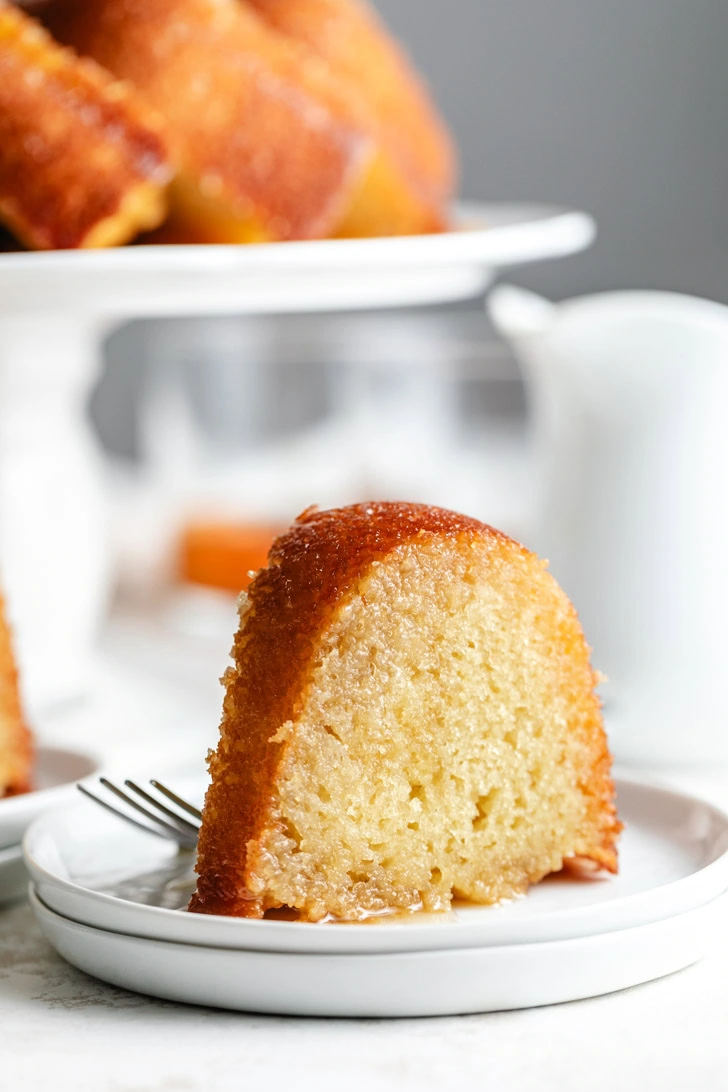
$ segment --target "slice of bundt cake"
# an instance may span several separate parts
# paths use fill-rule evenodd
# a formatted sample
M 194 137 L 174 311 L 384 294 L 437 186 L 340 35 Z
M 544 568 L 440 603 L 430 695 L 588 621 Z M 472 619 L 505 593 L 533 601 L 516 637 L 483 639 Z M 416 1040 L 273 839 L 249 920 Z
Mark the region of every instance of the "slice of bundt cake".
M 407 504 L 375 503 L 328 511 L 308 511 L 272 545 L 268 567 L 258 572 L 240 606 L 241 620 L 228 673 L 220 742 L 210 761 L 211 783 L 205 802 L 197 865 L 198 883 L 191 910 L 255 918 L 279 906 L 295 908 L 305 920 L 352 919 L 393 909 L 446 909 L 455 895 L 486 904 L 515 895 L 576 857 L 615 872 L 617 823 L 608 751 L 588 648 L 573 608 L 540 559 L 505 535 L 474 520 L 439 509 Z
M 165 187 L 171 175 L 163 142 L 147 109 L 138 103 L 130 89 L 114 81 L 93 62 L 82 60 L 53 41 L 40 25 L 18 9 L 0 0 L 0 221 L 27 247 L 42 249 L 112 246 L 159 225 L 166 212 Z
M 3 601 L 0 597 L 0 797 L 24 791 L 30 788 L 32 755 L 31 737 L 23 719 L 18 689 L 17 675 L 9 630 L 6 619 Z

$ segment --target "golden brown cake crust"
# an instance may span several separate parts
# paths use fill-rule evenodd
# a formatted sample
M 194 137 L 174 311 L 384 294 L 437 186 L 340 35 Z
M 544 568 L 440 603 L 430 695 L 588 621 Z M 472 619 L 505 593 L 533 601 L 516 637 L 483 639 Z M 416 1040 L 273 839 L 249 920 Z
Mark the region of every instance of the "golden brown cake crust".
M 372 149 L 372 141 L 352 119 L 346 100 L 319 61 L 269 26 L 251 8 L 234 0 L 83 0 L 58 0 L 49 9 L 45 20 L 57 37 L 133 84 L 146 101 L 164 118 L 165 130 L 180 175 L 172 191 L 173 215 L 192 222 L 208 200 L 216 205 L 223 221 L 228 217 L 250 222 L 250 241 L 311 238 L 328 234 L 338 221 Z
M 42 249 L 58 249 L 126 242 L 139 231 L 155 227 L 164 216 L 163 190 L 171 175 L 163 142 L 148 112 L 133 100 L 132 92 L 115 82 L 93 62 L 82 60 L 56 44 L 33 19 L 0 0 L 0 218 L 26 246 Z
M 19 694 L 17 673 L 9 628 L 6 620 L 4 601 L 0 595 L 0 797 L 30 790 L 33 750 L 31 734 L 24 721 Z
M 316 650 L 316 641 L 346 592 L 353 587 L 372 564 L 406 542 L 438 540 L 443 536 L 464 543 L 470 539 L 487 540 L 496 555 L 532 557 L 531 553 L 502 533 L 478 521 L 441 509 L 414 504 L 370 503 L 327 511 L 307 510 L 271 548 L 268 568 L 261 570 L 248 588 L 249 608 L 233 649 L 236 668 L 228 670 L 221 743 L 210 759 L 211 786 L 208 791 L 198 853 L 198 887 L 189 908 L 198 912 L 260 917 L 262 903 L 246 893 L 246 863 L 240 851 L 255 839 L 265 819 L 271 792 L 286 744 L 271 740 L 282 724 L 294 720 L 305 695 L 305 681 Z M 591 855 L 603 867 L 616 871 L 615 840 L 619 827 L 615 819 L 609 757 L 596 698 L 592 697 L 594 739 L 589 745 L 595 752 L 593 779 L 585 791 L 593 797 L 594 813 L 603 815 L 603 842 Z M 224 729 L 227 717 L 235 724 L 235 738 L 245 740 L 245 764 L 234 761 L 235 742 Z
M 326 62 L 335 76 L 342 80 L 372 118 L 377 133 L 401 165 L 415 187 L 424 195 L 429 195 L 441 210 L 452 195 L 456 181 L 456 159 L 453 144 L 422 81 L 414 70 L 402 48 L 392 39 L 371 5 L 360 0 L 247 0 L 275 27 L 306 45 Z

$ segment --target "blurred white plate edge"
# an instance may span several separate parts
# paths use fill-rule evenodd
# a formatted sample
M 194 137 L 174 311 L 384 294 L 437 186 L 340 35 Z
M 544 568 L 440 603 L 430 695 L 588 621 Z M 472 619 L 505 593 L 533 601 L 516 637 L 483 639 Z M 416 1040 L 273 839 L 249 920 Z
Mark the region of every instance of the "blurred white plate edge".
M 100 763 L 96 756 L 87 752 L 47 746 L 37 746 L 33 772 L 34 783 L 37 787 L 32 791 L 0 799 L 0 849 L 19 845 L 25 831 L 32 820 L 49 808 L 58 807 L 68 798 L 74 798 L 76 782 L 91 775 L 99 769 Z

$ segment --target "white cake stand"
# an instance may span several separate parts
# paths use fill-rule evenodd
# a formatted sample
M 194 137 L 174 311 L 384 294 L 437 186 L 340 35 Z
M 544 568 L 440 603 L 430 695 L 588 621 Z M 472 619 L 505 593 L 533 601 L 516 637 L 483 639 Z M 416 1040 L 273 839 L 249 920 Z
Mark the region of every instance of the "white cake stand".
M 425 305 L 481 296 L 501 267 L 574 254 L 590 245 L 596 231 L 591 217 L 581 212 L 536 206 L 464 204 L 455 209 L 453 230 L 436 236 L 320 241 L 244 246 L 135 246 L 108 250 L 0 254 L 0 568 L 16 633 L 17 652 L 31 713 L 77 693 L 83 688 L 87 655 L 106 605 L 109 585 L 104 530 L 102 486 L 95 445 L 86 421 L 88 395 L 97 377 L 101 339 L 119 322 L 138 317 L 303 312 Z
M 500 267 L 568 255 L 588 247 L 594 236 L 594 222 L 584 213 L 538 206 L 462 204 L 454 212 L 454 229 L 443 234 L 413 237 L 318 241 L 242 246 L 137 246 L 97 251 L 0 254 L 0 314 L 31 315 L 36 324 L 58 314 L 110 319 L 170 315 L 312 311 L 441 303 L 475 297 L 484 290 Z

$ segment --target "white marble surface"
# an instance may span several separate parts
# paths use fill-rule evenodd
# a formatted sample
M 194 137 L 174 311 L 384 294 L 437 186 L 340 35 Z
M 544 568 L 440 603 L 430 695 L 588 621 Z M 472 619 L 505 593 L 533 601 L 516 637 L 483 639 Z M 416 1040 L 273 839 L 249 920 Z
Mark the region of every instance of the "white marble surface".
M 437 1090 L 470 1081 L 500 1090 L 579 1092 L 652 1092 L 724 1092 L 728 1087 L 728 934 L 708 960 L 668 978 L 607 997 L 535 1010 L 465 1017 L 394 1021 L 309 1020 L 238 1014 L 160 1002 L 105 985 L 66 965 L 44 940 L 26 903 L 0 910 L 0 1090 L 32 1092 L 229 1092 L 276 1085 L 302 1092 L 325 1089 Z M 120 619 L 105 638 L 91 702 L 45 724 L 45 735 L 100 747 L 121 772 L 153 773 L 196 765 L 215 736 L 220 693 L 214 679 L 224 669 L 227 636 L 211 639 L 162 635 L 157 623 Z M 728 806 L 728 770 L 670 778 Z

